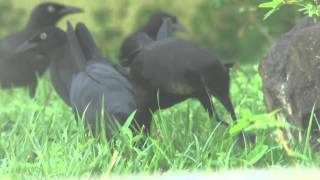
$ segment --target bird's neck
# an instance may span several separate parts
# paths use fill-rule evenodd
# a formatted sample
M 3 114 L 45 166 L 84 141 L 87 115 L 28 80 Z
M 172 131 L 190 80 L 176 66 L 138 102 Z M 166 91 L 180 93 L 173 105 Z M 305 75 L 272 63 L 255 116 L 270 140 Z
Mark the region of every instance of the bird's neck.
M 142 31 L 146 33 L 154 40 L 155 40 L 160 27 L 160 26 L 154 23 L 147 23 L 142 30 Z
M 41 18 L 35 17 L 34 15 L 32 16 L 31 17 L 28 23 L 27 22 L 27 27 L 33 29 L 39 29 L 45 27 L 53 25 L 51 26 L 53 26 L 57 23 L 49 21 L 45 18 Z

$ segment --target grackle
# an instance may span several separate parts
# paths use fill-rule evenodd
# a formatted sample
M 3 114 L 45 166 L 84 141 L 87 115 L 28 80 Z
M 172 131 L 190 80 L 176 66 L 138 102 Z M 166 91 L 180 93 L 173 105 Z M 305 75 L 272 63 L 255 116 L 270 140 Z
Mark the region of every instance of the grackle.
M 25 28 L 18 32 L 12 34 L 6 37 L 0 41 L 0 87 L 4 88 L 19 87 L 29 87 L 30 96 L 34 97 L 36 89 L 37 83 L 37 76 L 41 76 L 45 71 L 48 67 L 50 63 L 48 58 L 43 55 L 43 54 L 35 52 L 31 50 L 29 51 L 19 52 L 17 48 L 19 46 L 25 41 L 32 37 L 35 34 L 42 31 L 45 28 L 49 26 L 54 26 L 60 19 L 66 15 L 74 13 L 78 13 L 82 11 L 80 8 L 70 6 L 66 6 L 61 4 L 55 3 L 42 3 L 35 8 L 32 13 L 28 23 Z
M 149 132 L 152 116 L 152 112 L 162 109 L 170 107 L 189 98 L 194 98 L 199 100 L 204 108 L 208 111 L 209 115 L 219 121 L 221 120 L 215 110 L 214 106 L 211 101 L 211 96 L 216 97 L 230 113 L 233 120 L 236 121 L 236 115 L 230 97 L 229 90 L 230 88 L 229 65 L 223 65 L 209 50 L 202 48 L 191 42 L 171 36 L 170 26 L 173 24 L 171 19 L 167 18 L 164 22 L 158 33 L 158 39 L 150 43 L 150 37 L 141 35 L 137 42 L 134 43 L 136 47 L 130 54 L 128 62 L 130 69 L 130 75 L 131 80 L 146 92 L 144 100 L 138 101 L 138 108 L 136 118 L 140 125 L 144 125 Z
M 73 30 L 72 24 L 68 23 L 68 31 L 64 32 L 57 28 L 50 28 L 25 43 L 21 49 L 25 50 L 32 49 L 43 53 L 51 58 L 51 65 L 52 71 L 51 76 L 57 76 L 64 78 L 63 81 L 57 89 L 63 87 L 63 92 L 68 94 L 62 94 L 65 98 L 69 98 L 68 103 L 73 109 L 76 115 L 79 115 L 85 119 L 86 123 L 95 135 L 100 132 L 101 124 L 105 124 L 106 134 L 108 138 L 112 137 L 114 128 L 117 128 L 117 123 L 123 124 L 131 113 L 136 110 L 136 106 L 133 88 L 130 82 L 121 74 L 117 70 L 111 62 L 104 60 L 89 31 L 84 24 L 78 23 L 75 30 Z M 62 67 L 67 66 L 68 68 L 60 69 L 55 67 Z M 40 37 L 45 36 L 45 40 Z

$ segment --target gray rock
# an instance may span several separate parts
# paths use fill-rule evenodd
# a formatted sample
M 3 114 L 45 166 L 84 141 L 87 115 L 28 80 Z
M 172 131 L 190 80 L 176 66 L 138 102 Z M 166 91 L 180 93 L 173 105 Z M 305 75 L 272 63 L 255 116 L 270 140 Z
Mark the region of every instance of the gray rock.
M 316 22 L 310 18 L 305 18 L 290 31 L 282 36 L 278 42 L 274 43 L 269 51 L 262 60 L 259 68 L 259 72 L 263 82 L 264 97 L 267 110 L 271 112 L 272 111 L 280 108 L 284 118 L 293 124 L 304 129 L 308 126 L 310 115 L 313 107 L 315 104 L 315 111 L 318 116 L 320 109 L 320 39 L 320 21 Z M 317 127 L 314 123 L 314 131 Z

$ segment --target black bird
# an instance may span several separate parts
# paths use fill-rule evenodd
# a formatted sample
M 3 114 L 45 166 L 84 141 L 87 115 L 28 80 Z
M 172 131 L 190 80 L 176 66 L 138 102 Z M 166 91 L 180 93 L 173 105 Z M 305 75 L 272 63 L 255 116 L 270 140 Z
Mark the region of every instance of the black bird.
M 76 42 L 69 40 L 69 42 L 60 47 L 62 54 L 57 54 L 57 57 L 51 58 L 55 60 L 50 66 L 50 75 L 52 83 L 59 96 L 63 99 L 66 104 L 71 105 L 70 98 L 70 92 L 72 79 L 75 73 L 77 74 L 85 62 L 79 63 L 79 59 L 81 60 L 94 61 L 104 61 L 99 49 L 97 48 L 94 40 L 89 31 L 83 23 L 79 23 L 76 28 L 74 32 L 77 40 Z M 74 51 L 72 45 L 74 44 L 81 47 L 81 51 L 77 53 L 69 53 Z M 86 58 L 75 58 L 79 53 L 83 54 Z M 73 31 L 68 33 L 73 35 Z
M 85 26 L 82 24 L 78 24 L 76 28 L 77 37 L 72 35 L 72 27 L 69 26 L 68 35 L 69 41 L 74 48 L 73 54 L 82 54 L 82 61 L 88 62 L 82 68 L 81 72 L 79 73 L 73 78 L 70 91 L 70 97 L 71 103 L 75 110 L 81 115 L 85 114 L 85 118 L 88 122 L 94 134 L 96 133 L 96 124 L 100 129 L 101 119 L 101 109 L 105 112 L 104 122 L 108 138 L 112 137 L 112 131 L 116 130 L 117 127 L 115 121 L 121 125 L 124 124 L 129 115 L 136 110 L 136 105 L 134 92 L 132 84 L 121 74 L 117 70 L 114 65 L 102 58 L 102 55 L 96 46 L 93 40 L 89 41 L 83 41 L 80 39 L 90 39 L 82 37 L 89 37 L 90 33 L 85 33 Z M 79 34 L 80 30 L 82 30 L 83 34 Z M 77 43 L 80 44 L 77 49 Z
M 223 65 L 209 50 L 202 48 L 186 40 L 170 37 L 170 30 L 168 35 L 159 35 L 162 39 L 149 43 L 150 39 L 146 36 L 141 35 L 138 42 L 135 42 L 136 45 L 142 42 L 147 42 L 130 53 L 130 58 L 128 62 L 130 65 L 130 76 L 133 82 L 137 84 L 147 92 L 145 100 L 139 102 L 136 118 L 140 125 L 144 125 L 147 131 L 149 130 L 152 116 L 152 112 L 162 109 L 170 107 L 189 98 L 195 98 L 199 100 L 203 106 L 209 113 L 212 118 L 214 116 L 219 122 L 221 120 L 217 114 L 210 98 L 211 96 L 215 96 L 224 106 L 230 113 L 233 120 L 236 121 L 236 115 L 229 95 L 230 83 L 230 79 L 227 65 Z M 168 29 L 173 24 L 170 19 L 165 19 L 161 29 Z M 164 33 L 160 29 L 159 33 Z
M 123 42 L 120 49 L 120 61 L 123 66 L 128 66 L 127 60 L 129 59 L 130 54 L 135 48 L 137 39 L 140 39 L 141 34 L 145 34 L 149 36 L 152 40 L 156 40 L 158 35 L 159 30 L 162 24 L 164 19 L 168 18 L 172 20 L 173 24 L 170 28 L 174 31 L 179 31 L 183 32 L 186 31 L 184 27 L 180 24 L 177 18 L 173 15 L 163 12 L 158 12 L 151 16 L 146 24 L 140 29 L 136 32 L 128 36 Z
M 25 86 L 29 87 L 31 96 L 34 97 L 36 89 L 37 83 L 37 76 L 41 76 L 45 71 L 50 64 L 49 59 L 42 54 L 31 51 L 33 50 L 21 52 L 16 51 L 17 47 L 22 43 L 30 38 L 35 34 L 39 32 L 44 28 L 50 26 L 54 26 L 64 16 L 69 14 L 83 12 L 80 8 L 70 6 L 66 6 L 61 4 L 55 3 L 42 3 L 35 8 L 32 13 L 28 23 L 24 29 L 18 32 L 12 34 L 0 41 L 0 87 L 5 88 L 18 87 Z
M 104 122 L 108 139 L 112 136 L 112 132 L 116 127 L 116 123 L 123 124 L 129 115 L 136 110 L 136 106 L 133 88 L 131 84 L 125 77 L 121 75 L 111 63 L 102 58 L 101 54 L 89 32 L 83 24 L 78 24 L 75 31 L 73 29 L 70 23 L 68 23 L 68 32 L 66 33 L 56 28 L 51 28 L 44 32 L 47 38 L 45 41 L 41 39 L 42 33 L 25 44 L 23 49 L 33 48 L 43 53 L 51 58 L 52 66 L 52 71 L 51 76 L 60 76 L 64 81 L 56 89 L 63 87 L 66 94 L 62 94 L 58 91 L 60 95 L 68 97 L 68 104 L 73 108 L 74 112 L 84 118 L 94 134 L 98 133 L 101 127 Z M 69 67 L 62 69 L 58 68 L 65 66 Z M 104 115 L 103 123 L 101 122 Z M 97 131 L 96 127 L 100 128 Z

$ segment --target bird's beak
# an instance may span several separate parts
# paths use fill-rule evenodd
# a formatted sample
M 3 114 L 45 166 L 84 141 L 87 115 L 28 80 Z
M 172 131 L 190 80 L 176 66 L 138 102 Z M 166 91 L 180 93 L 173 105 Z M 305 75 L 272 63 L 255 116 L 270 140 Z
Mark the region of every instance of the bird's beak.
M 64 15 L 71 14 L 80 13 L 84 11 L 83 9 L 77 7 L 71 6 L 65 6 L 59 13 L 60 15 Z
M 18 46 L 17 49 L 14 50 L 13 54 L 18 54 L 32 49 L 37 47 L 37 44 L 35 43 L 33 43 L 29 41 L 25 41 L 25 42 Z
M 187 29 L 178 22 L 174 24 L 173 27 L 175 31 L 183 32 L 187 32 Z

